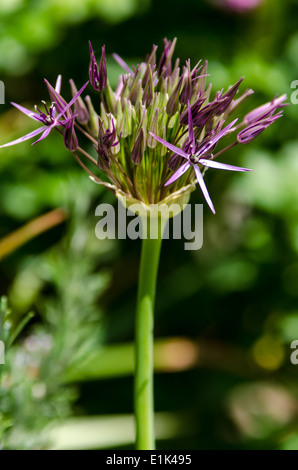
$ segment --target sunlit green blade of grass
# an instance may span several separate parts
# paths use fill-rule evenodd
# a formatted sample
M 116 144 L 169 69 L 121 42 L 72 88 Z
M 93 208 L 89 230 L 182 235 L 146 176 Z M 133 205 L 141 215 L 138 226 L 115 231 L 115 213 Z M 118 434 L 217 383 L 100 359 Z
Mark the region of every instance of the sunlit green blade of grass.
M 134 440 L 134 419 L 133 415 L 119 415 L 100 417 L 96 416 L 90 417 L 80 417 L 69 419 L 64 423 L 53 428 L 50 434 L 50 438 L 52 442 L 51 448 L 57 450 L 75 450 L 102 449 L 133 444 Z M 187 418 L 182 415 L 170 413 L 157 413 L 155 416 L 156 435 L 159 440 L 170 439 L 184 436 L 190 433 L 190 427 Z
M 66 375 L 66 381 L 69 382 L 89 380 L 101 378 L 128 376 L 134 373 L 134 343 L 124 343 L 126 344 L 109 345 L 96 350 L 83 361 L 70 368 Z M 197 363 L 198 349 L 195 343 L 188 339 L 178 337 L 174 338 L 160 339 L 155 341 L 154 348 L 154 367 L 156 371 L 175 371 L 184 370 L 194 366 Z

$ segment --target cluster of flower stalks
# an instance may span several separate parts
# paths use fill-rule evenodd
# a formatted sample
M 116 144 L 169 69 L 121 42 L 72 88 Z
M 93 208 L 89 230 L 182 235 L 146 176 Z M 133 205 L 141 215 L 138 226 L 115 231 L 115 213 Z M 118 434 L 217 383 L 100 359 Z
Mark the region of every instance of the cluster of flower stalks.
M 55 88 L 45 79 L 51 102 L 50 107 L 43 101 L 44 111 L 36 107 L 34 112 L 12 102 L 12 104 L 33 119 L 41 123 L 41 127 L 27 135 L 3 146 L 16 144 L 39 135 L 38 142 L 48 136 L 53 128 L 63 135 L 65 147 L 72 152 L 79 163 L 95 182 L 103 184 L 119 196 L 123 196 L 129 201 L 150 204 L 158 204 L 177 201 L 190 193 L 198 184 L 211 210 L 215 211 L 204 180 L 207 168 L 241 171 L 249 170 L 220 162 L 216 159 L 225 151 L 238 144 L 248 144 L 276 120 L 282 116 L 281 108 L 285 106 L 286 95 L 278 97 L 249 113 L 241 120 L 232 117 L 240 104 L 254 92 L 250 89 L 238 94 L 243 77 L 227 90 L 212 92 L 212 85 L 207 83 L 207 62 L 199 62 L 193 67 L 189 59 L 181 66 L 179 59 L 173 60 L 176 39 L 169 41 L 164 38 L 164 49 L 157 61 L 157 46 L 154 45 L 146 60 L 131 69 L 116 53 L 113 58 L 122 66 L 124 72 L 119 78 L 116 90 L 112 90 L 107 77 L 105 45 L 102 49 L 98 63 L 90 42 L 90 55 L 89 78 L 91 86 L 96 93 L 92 102 L 90 96 L 82 97 L 88 82 L 78 91 L 73 81 L 70 81 L 73 98 L 68 104 L 61 95 L 61 75 L 57 80 Z

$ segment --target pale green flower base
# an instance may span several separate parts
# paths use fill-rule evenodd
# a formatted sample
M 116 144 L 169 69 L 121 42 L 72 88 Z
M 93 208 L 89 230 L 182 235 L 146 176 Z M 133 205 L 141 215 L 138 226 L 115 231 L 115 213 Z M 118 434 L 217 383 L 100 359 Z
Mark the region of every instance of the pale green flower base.
M 195 182 L 188 185 L 181 189 L 171 194 L 161 201 L 155 204 L 149 206 L 143 202 L 132 197 L 128 195 L 122 191 L 118 189 L 115 192 L 117 197 L 124 207 L 137 214 L 143 217 L 151 217 L 149 218 L 159 217 L 168 219 L 168 217 L 173 217 L 184 209 L 184 205 L 189 202 L 190 194 L 196 187 Z M 168 208 L 172 208 L 173 212 L 169 215 Z

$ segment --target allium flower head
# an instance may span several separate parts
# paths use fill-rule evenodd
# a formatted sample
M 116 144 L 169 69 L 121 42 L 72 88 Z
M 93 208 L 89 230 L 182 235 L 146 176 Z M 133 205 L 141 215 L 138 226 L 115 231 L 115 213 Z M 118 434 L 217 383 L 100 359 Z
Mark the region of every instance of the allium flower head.
M 32 113 L 18 105 L 19 109 L 42 123 L 43 127 L 24 137 L 7 145 L 18 143 L 40 133 L 44 139 L 54 127 L 63 134 L 65 146 L 72 152 L 78 162 L 95 182 L 102 184 L 130 202 L 141 202 L 147 207 L 151 204 L 162 204 L 166 202 L 186 202 L 190 193 L 198 184 L 211 210 L 215 212 L 205 181 L 207 168 L 237 171 L 249 170 L 217 161 L 217 157 L 235 145 L 249 143 L 280 117 L 285 103 L 286 95 L 279 97 L 249 113 L 241 121 L 237 116 L 231 117 L 239 107 L 253 92 L 249 89 L 238 95 L 243 77 L 227 90 L 222 90 L 212 93 L 212 85 L 208 84 L 207 61 L 192 65 L 190 59 L 180 65 L 179 59 L 174 60 L 175 38 L 172 42 L 164 38 L 164 47 L 157 61 L 158 49 L 154 44 L 145 61 L 131 67 L 117 54 L 112 54 L 123 70 L 115 90 L 111 88 L 107 75 L 105 45 L 102 50 L 98 66 L 92 46 L 89 42 L 90 59 L 89 79 L 95 93 L 94 98 L 87 95 L 84 101 L 81 94 L 86 84 L 78 92 L 73 80 L 70 81 L 73 98 L 68 104 L 60 94 L 61 79 L 54 88 L 46 82 L 52 105 L 43 112 Z M 90 145 L 80 146 L 80 134 L 89 140 Z

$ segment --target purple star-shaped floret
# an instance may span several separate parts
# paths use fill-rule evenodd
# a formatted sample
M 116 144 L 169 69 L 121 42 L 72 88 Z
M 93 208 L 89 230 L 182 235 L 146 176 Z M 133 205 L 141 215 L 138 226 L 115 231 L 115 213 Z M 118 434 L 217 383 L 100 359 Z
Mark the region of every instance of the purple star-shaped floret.
M 18 144 L 30 139 L 40 134 L 42 134 L 40 138 L 34 142 L 32 145 L 42 140 L 48 136 L 53 128 L 61 126 L 66 128 L 70 127 L 72 122 L 76 117 L 70 113 L 70 108 L 84 90 L 88 83 L 87 81 L 69 103 L 67 103 L 60 97 L 61 79 L 60 74 L 57 79 L 55 89 L 46 81 L 47 86 L 51 88 L 55 96 L 59 97 L 61 103 L 63 102 L 63 106 L 60 105 L 55 98 L 55 102 L 48 108 L 45 102 L 43 102 L 45 110 L 45 113 L 40 110 L 36 105 L 35 108 L 35 113 L 22 106 L 12 102 L 12 105 L 31 118 L 43 124 L 43 126 L 18 139 L 0 146 L 1 148 Z M 59 113 L 56 117 L 56 112 L 58 110 Z
M 215 135 L 206 139 L 206 142 L 200 143 L 196 142 L 193 126 L 192 113 L 190 103 L 188 101 L 188 139 L 185 146 L 184 145 L 185 150 L 182 149 L 162 139 L 151 132 L 150 133 L 154 138 L 173 152 L 186 160 L 170 178 L 165 184 L 166 186 L 174 182 L 192 167 L 194 169 L 197 181 L 208 204 L 213 213 L 216 213 L 203 178 L 199 165 L 206 167 L 235 171 L 251 171 L 250 169 L 238 167 L 219 162 L 212 160 L 212 154 L 208 153 L 220 139 L 227 134 L 229 130 L 233 127 L 237 120 L 237 119 L 233 121 Z

